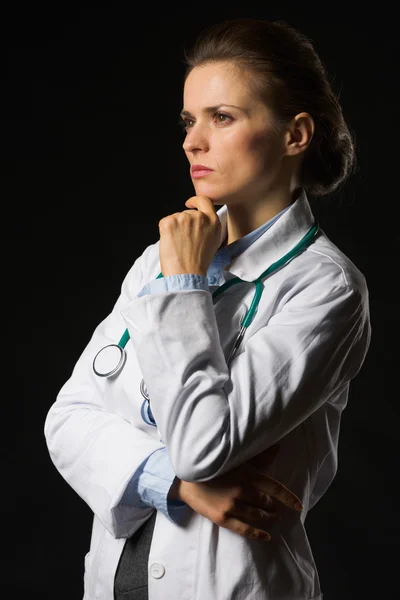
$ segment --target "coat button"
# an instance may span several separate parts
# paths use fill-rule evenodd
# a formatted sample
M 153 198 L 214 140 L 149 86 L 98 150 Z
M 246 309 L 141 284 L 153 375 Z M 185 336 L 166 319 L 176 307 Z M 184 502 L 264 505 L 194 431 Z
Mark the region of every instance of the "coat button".
M 163 577 L 165 573 L 165 568 L 162 564 L 158 563 L 153 563 L 150 567 L 150 572 L 153 577 L 158 579 Z

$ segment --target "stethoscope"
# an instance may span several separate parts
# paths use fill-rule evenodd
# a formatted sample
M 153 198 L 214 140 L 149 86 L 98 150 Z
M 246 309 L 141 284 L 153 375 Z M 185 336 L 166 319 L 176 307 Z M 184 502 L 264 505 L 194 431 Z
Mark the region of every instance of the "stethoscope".
M 319 226 L 316 221 L 314 224 L 301 240 L 287 253 L 281 258 L 268 267 L 256 280 L 249 282 L 236 277 L 229 280 L 212 293 L 213 300 L 233 285 L 242 282 L 255 284 L 255 292 L 250 306 L 240 323 L 240 330 L 227 359 L 227 365 L 229 366 L 240 345 L 246 330 L 251 323 L 256 313 L 264 287 L 261 280 L 270 275 L 287 264 L 304 250 L 313 240 L 319 231 Z M 130 336 L 127 328 L 121 338 L 118 344 L 109 344 L 102 348 L 96 355 L 93 361 L 93 369 L 96 375 L 101 377 L 114 378 L 121 371 L 125 364 L 127 355 L 125 348 Z M 143 377 L 140 384 L 140 391 L 143 397 L 150 403 L 150 399 Z M 159 273 L 156 279 L 164 277 L 162 273 Z

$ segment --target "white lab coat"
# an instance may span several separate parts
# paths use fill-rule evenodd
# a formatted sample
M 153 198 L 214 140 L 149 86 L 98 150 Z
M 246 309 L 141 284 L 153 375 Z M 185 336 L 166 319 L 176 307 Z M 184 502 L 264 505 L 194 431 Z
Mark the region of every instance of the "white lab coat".
M 205 481 L 230 470 L 279 441 L 281 451 L 268 471 L 300 497 L 305 507 L 301 514 L 284 507 L 285 519 L 269 528 L 273 538 L 269 543 L 248 539 L 217 525 L 188 507 L 181 509 L 187 518 L 178 525 L 158 511 L 149 558 L 149 600 L 322 600 L 318 575 L 304 526 L 307 512 L 325 492 L 336 473 L 338 437 L 341 413 L 346 405 L 350 380 L 359 372 L 371 340 L 366 280 L 350 260 L 321 232 L 310 247 L 280 270 L 264 280 L 264 291 L 256 314 L 229 369 L 225 361 L 240 327 L 240 322 L 254 295 L 253 283 L 233 285 L 213 303 L 211 293 L 203 290 L 177 291 L 137 297 L 139 290 L 160 273 L 159 241 L 147 247 L 129 271 L 122 284 L 122 291 L 110 315 L 100 323 L 46 416 L 45 435 L 50 457 L 60 474 L 94 512 L 91 547 L 85 558 L 84 600 L 112 600 L 115 573 L 126 538 L 132 535 L 152 514 L 153 508 L 117 507 L 132 474 L 149 455 L 165 445 L 177 476 L 187 481 Z M 232 263 L 228 272 L 251 283 L 268 267 L 292 248 L 310 228 L 314 219 L 304 190 L 287 212 Z M 106 344 L 117 343 L 127 326 L 130 334 L 125 367 L 115 380 L 96 377 L 92 368 L 93 357 Z M 143 400 L 139 387 L 142 375 L 146 383 L 157 428 L 143 422 L 140 410 Z M 221 242 L 226 234 L 226 205 L 217 211 L 223 226 Z

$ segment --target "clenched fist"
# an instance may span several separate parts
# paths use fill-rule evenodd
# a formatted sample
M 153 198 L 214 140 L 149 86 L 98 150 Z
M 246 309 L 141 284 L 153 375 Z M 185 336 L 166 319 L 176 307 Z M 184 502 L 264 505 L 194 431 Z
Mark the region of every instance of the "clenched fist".
M 163 276 L 188 273 L 206 275 L 210 264 L 221 243 L 221 224 L 211 199 L 205 196 L 193 196 L 184 203 L 189 209 L 166 216 L 159 221 L 160 241 L 160 249 L 159 249 L 161 269 Z

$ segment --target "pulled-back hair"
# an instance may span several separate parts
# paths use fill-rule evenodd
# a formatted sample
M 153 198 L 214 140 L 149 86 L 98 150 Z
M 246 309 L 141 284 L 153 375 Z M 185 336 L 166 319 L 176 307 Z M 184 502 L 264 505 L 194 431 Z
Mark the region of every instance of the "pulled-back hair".
M 317 196 L 329 194 L 338 188 L 358 168 L 355 150 L 355 139 L 344 118 L 338 96 L 333 90 L 329 75 L 315 49 L 311 40 L 284 21 L 272 21 L 249 18 L 237 18 L 212 25 L 204 29 L 197 37 L 192 47 L 184 49 L 185 67 L 184 82 L 194 67 L 220 62 L 230 62 L 242 72 L 249 91 L 263 100 L 274 112 L 279 122 L 283 124 L 289 121 L 300 112 L 307 112 L 313 117 L 315 125 L 314 135 L 305 153 L 301 173 L 301 184 L 308 193 Z

